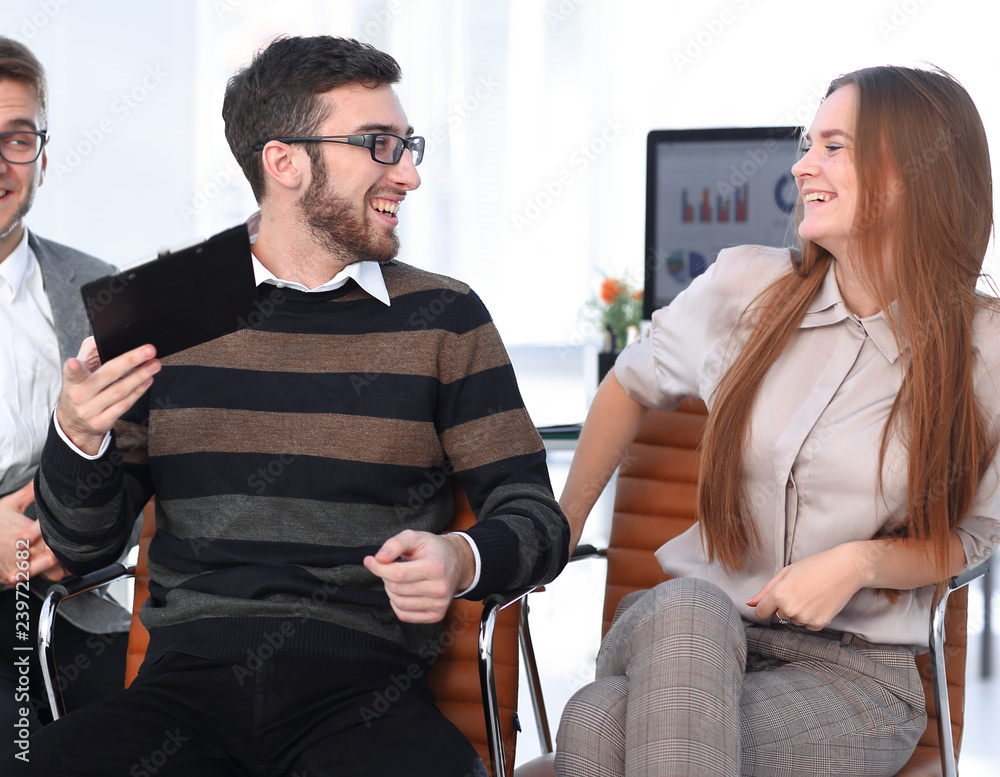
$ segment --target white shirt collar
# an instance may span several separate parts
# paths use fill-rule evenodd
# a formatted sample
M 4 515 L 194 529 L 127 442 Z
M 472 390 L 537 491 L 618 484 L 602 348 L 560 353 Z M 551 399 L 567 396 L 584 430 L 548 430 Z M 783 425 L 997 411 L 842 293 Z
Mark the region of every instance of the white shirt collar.
M 278 278 L 252 254 L 252 263 L 256 284 L 269 283 L 280 288 L 290 288 L 309 293 L 333 290 L 341 287 L 352 279 L 367 293 L 387 306 L 391 305 L 380 263 L 373 261 L 361 261 L 350 264 L 328 281 L 312 289 L 298 282 Z M 260 223 L 260 212 L 258 211 L 247 220 L 251 244 L 255 243 Z
M 799 328 L 808 328 L 827 325 L 850 319 L 860 324 L 888 361 L 894 363 L 898 357 L 900 350 L 884 312 L 880 311 L 874 315 L 863 319 L 853 315 L 848 308 L 839 289 L 835 272 L 835 262 L 831 262 L 821 287 L 816 296 L 810 304 Z
M 25 227 L 21 240 L 6 259 L 0 262 L 0 293 L 5 301 L 10 302 L 20 293 L 28 273 L 30 259 L 28 241 L 28 231 Z

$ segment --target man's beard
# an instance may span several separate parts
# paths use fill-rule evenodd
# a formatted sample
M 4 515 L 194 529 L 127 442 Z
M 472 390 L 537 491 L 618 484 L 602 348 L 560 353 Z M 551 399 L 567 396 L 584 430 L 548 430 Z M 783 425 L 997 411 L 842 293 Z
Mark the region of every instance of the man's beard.
M 8 237 L 23 220 L 31 209 L 37 187 L 35 179 L 32 179 L 25 183 L 24 191 L 25 195 L 23 200 L 11 219 L 9 223 L 0 224 L 0 240 Z
M 306 226 L 317 240 L 333 255 L 348 264 L 360 261 L 388 262 L 395 258 L 399 249 L 399 240 L 394 231 L 386 234 L 366 219 L 364 210 L 345 198 L 337 197 L 328 190 L 328 173 L 322 158 L 318 156 L 312 160 L 313 178 L 300 203 L 301 212 Z M 362 207 L 367 207 L 369 192 Z

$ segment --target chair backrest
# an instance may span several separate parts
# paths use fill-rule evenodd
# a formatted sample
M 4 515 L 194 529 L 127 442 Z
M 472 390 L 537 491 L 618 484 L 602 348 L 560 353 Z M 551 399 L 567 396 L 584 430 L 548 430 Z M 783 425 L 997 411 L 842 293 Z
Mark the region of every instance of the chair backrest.
M 674 412 L 649 411 L 619 471 L 609 547 L 603 633 L 609 628 L 619 602 L 627 593 L 652 587 L 667 578 L 652 553 L 662 544 L 685 531 L 697 521 L 696 495 L 698 472 L 698 449 L 708 414 L 703 403 L 688 399 Z M 957 759 L 964 720 L 967 590 L 961 588 L 949 597 L 946 625 L 947 670 L 953 733 Z M 919 777 L 941 774 L 935 709 L 928 655 L 917 657 L 917 664 L 924 682 L 929 721 L 916 752 L 899 777 Z
M 649 411 L 620 468 L 617 479 L 611 532 L 607 555 L 607 581 L 602 634 L 606 634 L 621 598 L 634 591 L 650 588 L 668 579 L 653 554 L 662 544 L 684 532 L 697 521 L 696 495 L 698 474 L 698 451 L 707 417 L 705 404 L 694 400 L 687 400 L 674 412 Z
M 139 612 L 148 595 L 149 574 L 148 569 L 148 547 L 155 531 L 155 501 L 151 499 L 144 508 L 142 530 L 139 543 L 139 553 L 135 568 L 135 576 L 132 613 L 127 652 L 125 685 L 127 689 L 135 678 L 145 656 L 149 640 L 149 635 L 139 618 Z
M 444 649 L 429 671 L 428 680 L 438 706 L 474 746 L 493 777 L 490 761 L 478 665 L 479 623 L 483 607 L 481 603 L 456 599 L 444 621 L 441 644 Z M 494 656 L 497 692 L 506 759 L 506 774 L 512 773 L 515 753 L 515 734 L 514 725 L 518 691 L 518 625 L 520 616 L 519 603 L 503 609 L 498 618 L 494 638 Z M 146 652 L 149 636 L 138 617 L 139 610 L 148 593 L 147 549 L 155 529 L 154 503 L 151 499 L 145 508 L 139 558 L 137 562 L 132 622 L 129 638 L 125 686 L 129 685 L 135 677 Z M 449 530 L 467 528 L 476 521 L 463 490 L 455 487 L 455 515 Z

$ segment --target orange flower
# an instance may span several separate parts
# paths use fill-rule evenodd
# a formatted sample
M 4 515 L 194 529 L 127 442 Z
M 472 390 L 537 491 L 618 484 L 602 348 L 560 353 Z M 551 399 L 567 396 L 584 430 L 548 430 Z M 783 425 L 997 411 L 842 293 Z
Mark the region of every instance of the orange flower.
M 603 302 L 607 304 L 613 303 L 621 294 L 625 293 L 626 289 L 620 280 L 613 278 L 606 278 L 601 282 L 600 293 L 600 297 Z

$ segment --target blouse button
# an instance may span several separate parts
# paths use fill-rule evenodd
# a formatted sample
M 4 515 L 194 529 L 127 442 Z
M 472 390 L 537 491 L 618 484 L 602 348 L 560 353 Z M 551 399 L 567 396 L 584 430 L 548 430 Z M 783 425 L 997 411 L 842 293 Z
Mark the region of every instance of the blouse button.
M 986 557 L 990 556 L 992 552 L 992 548 L 986 547 L 983 552 Z
M 990 539 L 995 544 L 996 544 L 1000 543 L 1000 536 L 996 535 L 992 535 Z
M 981 560 L 979 557 L 974 555 L 970 557 L 970 560 L 973 565 L 978 564 Z

